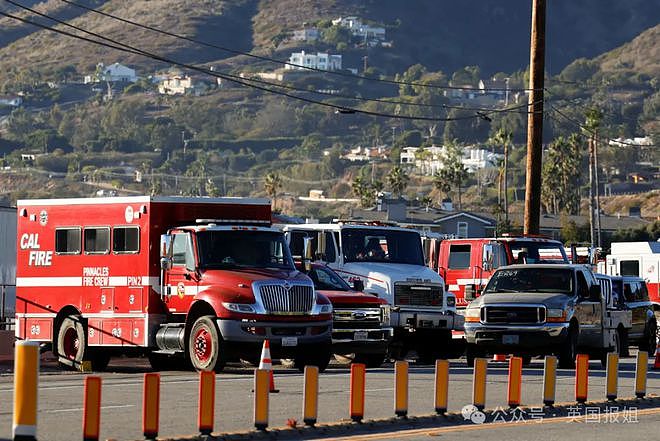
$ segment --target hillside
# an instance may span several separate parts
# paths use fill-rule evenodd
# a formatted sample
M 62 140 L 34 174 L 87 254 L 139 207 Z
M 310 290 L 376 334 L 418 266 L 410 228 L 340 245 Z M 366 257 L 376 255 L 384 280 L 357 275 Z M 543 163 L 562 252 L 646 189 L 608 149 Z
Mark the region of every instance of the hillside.
M 460 2 L 445 0 L 416 0 L 413 7 L 400 0 L 231 0 L 190 0 L 183 2 L 160 0 L 130 2 L 115 0 L 80 0 L 83 4 L 96 5 L 103 11 L 146 24 L 235 49 L 275 55 L 284 61 L 294 45 L 277 46 L 284 36 L 301 27 L 341 16 L 356 15 L 384 26 L 393 45 L 391 49 L 369 48 L 347 51 L 346 56 L 351 65 L 358 65 L 363 55 L 368 55 L 370 64 L 389 74 L 403 71 L 412 64 L 421 63 L 431 70 L 450 72 L 467 65 L 479 65 L 483 73 L 510 72 L 525 68 L 528 63 L 530 0 L 464 0 Z M 582 57 L 591 58 L 629 41 L 643 30 L 660 22 L 660 0 L 585 0 L 578 2 L 550 2 L 548 6 L 547 69 L 555 74 L 575 59 Z M 150 69 L 163 66 L 137 56 L 123 54 L 20 24 L 4 18 L 0 23 L 0 72 L 29 67 L 43 72 L 73 63 L 80 73 L 89 71 L 99 61 L 118 61 Z M 165 37 L 81 10 L 57 0 L 40 2 L 36 7 L 83 27 L 154 52 L 188 62 L 214 62 L 227 58 L 230 54 L 205 49 L 187 42 Z M 35 1 L 18 0 L 26 5 Z M 326 46 L 318 49 L 335 50 Z
M 600 64 L 600 69 L 605 72 L 618 72 L 623 71 L 647 74 L 652 77 L 660 77 L 660 24 L 645 31 L 631 41 L 615 49 L 596 58 L 595 61 Z

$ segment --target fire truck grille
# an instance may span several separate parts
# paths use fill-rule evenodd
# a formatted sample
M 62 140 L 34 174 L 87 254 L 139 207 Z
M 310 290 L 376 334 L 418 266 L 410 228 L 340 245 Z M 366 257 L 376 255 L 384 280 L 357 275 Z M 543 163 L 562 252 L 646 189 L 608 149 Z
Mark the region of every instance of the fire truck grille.
M 268 284 L 259 286 L 259 291 L 264 308 L 269 313 L 311 313 L 313 306 L 314 294 L 313 287 L 301 285 L 292 285 L 288 286 L 277 284 Z
M 483 308 L 483 315 L 482 319 L 484 323 L 528 324 L 532 324 L 543 323 L 545 320 L 545 308 L 541 306 L 537 307 L 531 306 L 527 307 L 503 306 L 487 306 Z
M 441 286 L 419 285 L 409 285 L 397 283 L 395 285 L 395 305 L 435 306 L 442 306 L 443 291 Z

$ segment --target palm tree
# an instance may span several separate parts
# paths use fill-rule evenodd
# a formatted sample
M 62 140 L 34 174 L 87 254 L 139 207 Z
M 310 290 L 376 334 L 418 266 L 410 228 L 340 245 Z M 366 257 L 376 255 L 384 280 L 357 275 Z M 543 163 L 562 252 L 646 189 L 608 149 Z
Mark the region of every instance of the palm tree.
M 405 190 L 409 182 L 410 178 L 406 172 L 399 166 L 396 166 L 392 168 L 387 176 L 387 180 L 390 187 L 392 191 L 397 197 L 401 197 L 402 194 Z
M 445 193 L 449 193 L 455 186 L 457 190 L 458 202 L 458 210 L 462 210 L 462 203 L 461 199 L 462 191 L 462 186 L 468 177 L 468 173 L 462 162 L 462 154 L 460 146 L 453 142 L 448 145 L 446 152 L 443 155 L 443 166 L 434 176 L 434 185 L 440 190 Z
M 501 194 L 503 186 L 504 199 L 503 200 L 503 207 L 505 220 L 505 224 L 508 220 L 508 149 L 513 138 L 512 131 L 504 127 L 499 128 L 492 138 L 492 142 L 503 146 L 504 158 L 502 172 L 501 170 L 500 184 L 498 187 L 498 194 Z M 501 195 L 499 200 L 502 200 Z
M 275 172 L 269 172 L 265 178 L 264 185 L 264 189 L 268 195 L 272 199 L 273 211 L 276 206 L 276 200 L 279 189 L 282 187 L 282 183 L 281 178 L 279 174 Z
M 600 246 L 600 225 L 599 202 L 598 187 L 597 166 L 597 132 L 602 119 L 602 113 L 599 109 L 594 107 L 589 109 L 586 113 L 586 121 L 583 128 L 589 139 L 589 208 L 590 232 L 591 246 L 595 245 Z M 595 231 L 597 231 L 597 238 L 595 241 Z M 599 214 L 594 218 L 595 211 Z

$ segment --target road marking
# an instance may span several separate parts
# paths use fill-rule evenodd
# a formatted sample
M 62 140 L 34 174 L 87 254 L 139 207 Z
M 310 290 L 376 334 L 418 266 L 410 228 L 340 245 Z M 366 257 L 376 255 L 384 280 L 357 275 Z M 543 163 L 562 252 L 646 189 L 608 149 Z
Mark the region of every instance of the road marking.
M 39 413 L 51 413 L 72 412 L 81 411 L 84 409 L 81 407 L 79 408 L 58 409 L 50 410 L 46 410 Z M 132 404 L 129 404 L 125 405 L 117 405 L 101 406 L 101 410 L 108 409 L 127 408 L 131 407 L 135 407 L 136 406 Z
M 583 423 L 590 415 L 583 415 L 581 416 L 555 417 L 539 420 L 529 420 L 522 422 L 514 421 L 498 423 L 476 424 L 470 425 L 466 424 L 435 429 L 430 428 L 385 432 L 376 434 L 354 435 L 347 437 L 324 438 L 324 441 L 350 441 L 357 440 L 361 441 L 387 439 L 397 439 L 414 437 L 419 435 L 436 436 L 446 433 L 466 431 L 489 430 L 503 427 L 546 424 L 554 424 L 562 422 L 576 422 Z M 645 415 L 660 414 L 660 408 L 654 408 L 650 409 L 637 409 L 637 415 Z M 623 412 L 612 412 L 611 414 L 617 415 Z

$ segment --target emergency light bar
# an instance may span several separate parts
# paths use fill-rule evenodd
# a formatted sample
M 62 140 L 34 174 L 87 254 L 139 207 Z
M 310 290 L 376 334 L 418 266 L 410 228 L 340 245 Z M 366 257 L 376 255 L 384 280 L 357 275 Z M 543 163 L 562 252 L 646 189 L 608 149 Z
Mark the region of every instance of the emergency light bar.
M 223 224 L 228 225 L 232 224 L 249 225 L 270 225 L 272 221 L 268 220 L 246 219 L 197 219 L 194 221 L 198 224 Z

